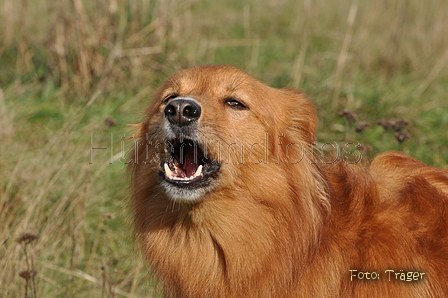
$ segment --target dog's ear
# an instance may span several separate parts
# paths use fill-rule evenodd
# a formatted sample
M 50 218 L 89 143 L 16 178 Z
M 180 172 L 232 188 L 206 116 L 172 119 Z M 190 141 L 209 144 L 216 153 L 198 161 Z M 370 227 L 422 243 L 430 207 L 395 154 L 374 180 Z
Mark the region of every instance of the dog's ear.
M 292 139 L 304 141 L 309 144 L 313 144 L 315 140 L 315 137 L 317 122 L 316 110 L 310 101 L 300 89 L 286 88 L 288 89 L 282 89 L 286 96 L 287 107 L 288 121 L 288 127 L 287 129 Z

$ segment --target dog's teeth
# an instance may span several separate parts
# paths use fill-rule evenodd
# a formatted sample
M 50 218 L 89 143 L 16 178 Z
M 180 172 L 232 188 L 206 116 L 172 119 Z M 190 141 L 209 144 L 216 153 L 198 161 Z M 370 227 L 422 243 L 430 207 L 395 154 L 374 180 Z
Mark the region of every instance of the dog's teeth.
M 172 172 L 167 163 L 165 163 L 164 166 L 165 173 L 167 177 L 172 177 L 174 173 Z
M 197 177 L 201 175 L 203 166 L 201 165 L 200 164 L 196 171 L 193 175 L 193 177 Z

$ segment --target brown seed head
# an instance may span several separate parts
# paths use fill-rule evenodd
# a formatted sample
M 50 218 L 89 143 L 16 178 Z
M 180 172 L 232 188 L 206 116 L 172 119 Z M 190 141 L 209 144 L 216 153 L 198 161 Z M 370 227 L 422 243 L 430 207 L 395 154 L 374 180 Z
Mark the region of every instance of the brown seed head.
M 355 131 L 359 133 L 362 133 L 365 129 L 371 125 L 370 122 L 365 121 L 361 121 L 361 123 L 360 121 L 356 127 L 355 126 Z
M 395 133 L 394 136 L 400 144 L 401 143 L 402 143 L 410 138 L 409 134 L 407 132 L 399 131 Z
M 342 109 L 344 110 L 340 111 L 338 115 L 341 117 L 346 117 L 346 118 L 349 122 L 353 122 L 356 121 L 357 117 L 358 117 L 356 113 L 354 111 L 347 109 Z
M 115 215 L 110 213 L 104 213 L 103 216 L 105 219 L 111 219 L 115 218 Z
M 37 271 L 33 270 L 24 270 L 20 272 L 19 271 L 19 276 L 24 279 L 27 280 L 31 279 L 32 277 L 37 275 Z
M 17 243 L 23 243 L 28 244 L 35 240 L 38 236 L 36 234 L 29 232 L 24 232 L 20 234 L 20 235 L 16 240 Z
M 382 126 L 386 132 L 391 126 L 392 128 L 392 122 L 390 120 L 386 119 L 382 119 L 377 121 L 377 124 Z
M 366 145 L 362 145 L 357 147 L 359 151 L 360 150 L 363 153 L 369 154 L 372 150 L 372 146 L 371 146 L 367 144 Z
M 402 131 L 409 123 L 409 121 L 405 119 L 399 118 L 401 119 L 396 119 L 396 120 L 392 122 L 392 126 L 395 131 L 398 132 Z
M 106 126 L 111 127 L 116 125 L 117 124 L 117 120 L 115 120 L 115 119 L 111 117 L 107 117 L 104 121 L 106 125 Z

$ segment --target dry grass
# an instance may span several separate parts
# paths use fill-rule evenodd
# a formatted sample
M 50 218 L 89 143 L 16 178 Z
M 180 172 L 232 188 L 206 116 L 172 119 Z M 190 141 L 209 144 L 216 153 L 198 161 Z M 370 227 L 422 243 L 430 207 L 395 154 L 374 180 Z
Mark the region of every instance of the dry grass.
M 419 95 L 435 80 L 446 62 L 448 4 L 442 0 L 430 0 L 424 4 L 417 0 L 384 1 L 342 1 L 331 5 L 326 1 L 306 1 L 302 4 L 284 0 L 280 1 L 266 0 L 262 3 L 250 0 L 245 4 L 235 1 L 212 4 L 198 0 L 178 1 L 174 0 L 162 1 L 147 0 L 133 1 L 102 0 L 90 1 L 75 0 L 62 2 L 32 0 L 28 1 L 3 0 L 2 28 L 0 53 L 15 50 L 14 63 L 17 78 L 25 76 L 40 80 L 55 79 L 64 90 L 88 93 L 109 89 L 130 78 L 153 79 L 148 73 L 160 72 L 164 73 L 189 65 L 214 61 L 235 63 L 247 70 L 262 73 L 272 67 L 277 67 L 288 73 L 294 84 L 299 85 L 308 73 L 322 70 L 333 73 L 331 85 L 333 102 L 339 102 L 341 92 L 349 80 L 361 69 L 371 75 L 393 76 L 405 70 L 412 74 L 427 74 L 426 78 L 420 78 L 422 85 L 419 89 Z M 240 55 L 232 55 L 235 49 Z
M 14 117 L 16 123 L 29 120 L 33 128 L 23 124 L 15 128 L 12 135 L 3 136 L 10 140 L 6 145 L 0 146 L 2 169 L 0 188 L 0 204 L 2 228 L 0 234 L 2 240 L 0 269 L 2 273 L 0 280 L 0 287 L 3 295 L 10 297 L 18 297 L 24 287 L 18 273 L 27 269 L 20 246 L 14 241 L 23 231 L 29 231 L 38 235 L 38 239 L 29 245 L 35 258 L 36 284 L 41 297 L 57 297 L 61 296 L 82 297 L 83 293 L 99 297 L 104 288 L 103 283 L 105 278 L 112 289 L 107 297 L 113 297 L 112 293 L 121 294 L 127 297 L 138 297 L 144 290 L 137 292 L 135 284 L 140 283 L 140 267 L 134 263 L 131 236 L 123 200 L 126 188 L 124 176 L 116 173 L 122 171 L 123 165 L 116 161 L 106 169 L 110 157 L 105 154 L 94 154 L 93 164 L 89 164 L 90 157 L 89 148 L 95 146 L 107 137 L 104 127 L 93 124 L 79 124 L 86 112 L 75 109 L 64 114 L 64 121 L 60 128 L 48 127 L 37 119 L 31 119 L 35 114 L 30 111 L 18 111 L 23 115 Z M 93 145 L 89 144 L 89 131 L 99 131 L 98 138 Z M 6 110 L 6 115 L 11 115 L 12 110 Z M 122 246 L 127 247 L 128 251 L 122 250 Z M 107 183 L 115 183 L 113 188 Z
M 27 246 L 34 261 L 36 290 L 35 297 L 157 297 L 132 243 L 132 231 L 126 207 L 126 182 L 124 166 L 120 153 L 122 136 L 130 133 L 126 124 L 138 121 L 133 115 L 145 107 L 158 83 L 179 68 L 203 63 L 230 63 L 250 72 L 271 85 L 301 87 L 314 99 L 321 117 L 320 139 L 334 141 L 361 137 L 375 151 L 400 148 L 433 165 L 448 166 L 445 132 L 440 128 L 448 125 L 448 102 L 446 98 L 448 79 L 448 2 L 441 0 L 420 1 L 416 0 L 380 1 L 350 0 L 334 2 L 322 1 L 263 0 L 259 1 L 145 0 L 136 1 L 98 0 L 92 1 L 0 0 L 0 9 L 0 196 L 0 291 L 4 297 L 24 296 L 25 281 L 18 273 L 28 269 L 23 250 L 15 240 L 23 232 L 33 232 L 39 237 Z M 392 133 L 385 134 L 381 126 L 371 125 L 358 135 L 336 115 L 344 108 L 356 111 L 360 121 L 403 118 L 412 120 L 408 128 L 411 139 L 398 144 Z M 94 163 L 89 165 L 91 147 L 110 148 L 94 150 Z

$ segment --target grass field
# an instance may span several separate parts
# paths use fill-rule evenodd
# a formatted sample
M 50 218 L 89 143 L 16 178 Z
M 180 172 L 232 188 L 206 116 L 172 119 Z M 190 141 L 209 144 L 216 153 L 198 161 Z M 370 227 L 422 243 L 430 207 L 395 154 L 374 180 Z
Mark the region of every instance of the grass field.
M 159 297 L 142 263 L 132 236 L 124 150 L 133 144 L 125 139 L 133 134 L 129 124 L 137 123 L 158 85 L 177 70 L 191 65 L 217 63 L 234 64 L 268 84 L 278 87 L 300 87 L 314 101 L 319 113 L 319 144 L 336 142 L 341 146 L 348 142 L 364 144 L 363 156 L 372 156 L 389 149 L 400 149 L 432 165 L 447 168 L 448 161 L 448 2 L 444 0 L 408 0 L 386 1 L 349 0 L 333 1 L 252 0 L 248 1 L 164 0 L 81 0 L 61 1 L 39 0 L 0 0 L 0 297 Z M 403 118 L 409 122 L 404 131 L 410 138 L 402 143 L 397 142 L 392 130 L 385 132 L 376 120 Z M 337 114 L 344 109 L 356 111 L 357 121 L 348 122 Z M 373 124 L 360 133 L 353 131 L 361 120 Z

